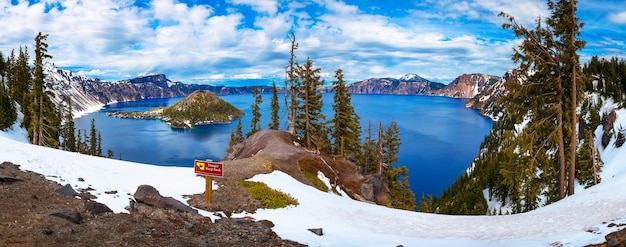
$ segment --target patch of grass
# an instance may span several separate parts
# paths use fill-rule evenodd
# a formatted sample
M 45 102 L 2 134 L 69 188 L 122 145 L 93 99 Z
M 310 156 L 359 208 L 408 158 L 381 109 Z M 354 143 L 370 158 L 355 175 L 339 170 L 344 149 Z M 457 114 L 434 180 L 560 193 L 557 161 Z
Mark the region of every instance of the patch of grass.
M 323 181 L 318 178 L 316 174 L 303 170 L 302 171 L 302 172 L 306 179 L 310 181 L 314 186 L 314 187 L 323 192 L 327 192 L 330 190 L 329 189 Z
M 269 172 L 273 171 L 273 166 L 271 162 L 265 163 L 265 162 L 261 164 L 261 167 L 268 171 L 271 171 Z
M 318 164 L 322 162 L 321 161 L 314 159 L 308 158 L 302 158 L 298 160 L 298 164 L 301 171 L 304 176 L 308 181 L 312 183 L 314 187 L 321 191 L 326 192 L 330 191 L 324 182 L 317 177 L 318 171 L 320 171 L 320 167 L 323 167 L 323 164 Z
M 247 181 L 243 180 L 245 181 L 241 181 L 241 185 L 247 188 L 247 191 L 250 193 L 251 197 L 257 199 L 261 201 L 265 208 L 272 209 L 283 208 L 292 205 L 296 206 L 299 205 L 297 200 L 288 194 L 273 189 L 266 185 L 265 183 L 252 181 Z

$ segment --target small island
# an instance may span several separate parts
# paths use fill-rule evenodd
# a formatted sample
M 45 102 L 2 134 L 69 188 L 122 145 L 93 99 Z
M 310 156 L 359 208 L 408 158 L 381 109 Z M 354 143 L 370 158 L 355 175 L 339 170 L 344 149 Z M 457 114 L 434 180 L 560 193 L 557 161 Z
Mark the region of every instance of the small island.
M 208 90 L 199 90 L 192 93 L 180 101 L 171 106 L 155 108 L 144 112 L 108 112 L 107 115 L 119 118 L 144 119 L 159 119 L 164 121 L 173 128 L 194 128 L 199 125 L 203 125 L 219 123 L 227 123 L 236 118 L 243 116 L 244 112 L 231 104 L 223 100 Z

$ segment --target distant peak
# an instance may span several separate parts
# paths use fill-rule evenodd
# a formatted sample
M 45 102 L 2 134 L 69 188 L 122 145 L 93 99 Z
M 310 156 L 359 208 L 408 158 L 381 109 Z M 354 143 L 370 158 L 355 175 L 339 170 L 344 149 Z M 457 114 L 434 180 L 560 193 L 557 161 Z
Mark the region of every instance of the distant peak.
M 398 80 L 403 81 L 419 81 L 424 80 L 423 78 L 418 75 L 414 73 L 407 73 Z

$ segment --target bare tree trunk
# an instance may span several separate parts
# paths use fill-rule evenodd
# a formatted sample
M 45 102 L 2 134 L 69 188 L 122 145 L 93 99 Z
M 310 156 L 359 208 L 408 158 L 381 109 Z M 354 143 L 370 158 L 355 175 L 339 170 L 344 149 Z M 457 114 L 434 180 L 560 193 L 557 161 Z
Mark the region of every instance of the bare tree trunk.
M 382 124 L 379 120 L 379 127 L 378 142 L 378 146 L 377 165 L 377 174 L 382 174 L 383 152 L 383 148 L 382 141 L 383 143 L 382 136 L 383 138 L 382 132 Z
M 570 149 L 570 164 L 569 168 L 568 191 L 568 195 L 573 195 L 575 191 L 574 192 L 575 175 L 576 167 L 575 169 L 576 159 L 576 150 L 577 134 L 576 132 L 577 118 L 578 120 L 576 111 L 577 105 L 577 68 L 578 64 L 576 58 L 575 49 L 572 55 L 572 75 L 571 108 L 571 114 L 572 120 L 571 124 Z M 573 26 L 570 35 L 571 48 L 575 47 L 575 33 L 577 22 L 576 22 L 574 1 L 570 1 L 571 6 L 572 24 Z
M 558 174 L 559 172 L 558 189 L 559 199 L 565 198 L 565 185 L 566 187 L 565 176 L 566 171 L 565 164 L 565 147 L 564 143 L 563 124 L 563 115 L 562 104 L 560 104 L 559 108 L 557 115 L 558 127 L 558 140 L 559 154 L 558 152 L 559 158 L 559 167 Z M 558 84 L 561 85 L 561 83 Z M 562 102 L 562 96 L 561 99 Z M 563 89 L 558 89 L 561 90 Z

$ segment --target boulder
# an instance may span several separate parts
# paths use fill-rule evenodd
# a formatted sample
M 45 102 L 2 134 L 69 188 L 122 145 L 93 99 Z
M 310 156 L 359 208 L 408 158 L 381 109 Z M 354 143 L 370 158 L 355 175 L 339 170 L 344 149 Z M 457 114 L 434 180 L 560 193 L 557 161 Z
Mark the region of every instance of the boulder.
M 78 193 L 72 188 L 70 184 L 67 184 L 61 187 L 54 191 L 60 194 L 72 197 L 76 196 Z
M 82 221 L 82 217 L 78 211 L 74 208 L 64 208 L 52 212 L 50 215 L 65 219 L 71 222 L 76 224 L 80 224 Z
M 113 212 L 109 207 L 104 204 L 90 200 L 85 203 L 85 209 L 90 212 L 94 215 L 101 215 L 107 213 L 113 213 Z
M 617 115 L 614 109 L 613 111 L 611 111 L 607 117 L 603 119 L 602 123 L 603 127 L 603 133 L 601 141 L 603 148 L 607 147 L 613 135 L 613 130 L 614 124 L 617 118 Z
M 390 201 L 390 191 L 387 178 L 382 175 L 374 174 L 366 177 L 366 179 L 361 187 L 360 194 L 362 196 L 369 201 L 375 202 L 376 204 L 383 205 Z
M 134 195 L 135 201 L 154 207 L 164 209 L 170 209 L 181 212 L 185 212 L 196 215 L 198 214 L 198 211 L 183 203 L 171 197 L 165 197 L 161 195 L 155 188 L 149 185 L 140 185 Z
M 310 228 L 312 229 L 307 229 L 310 231 L 319 236 L 322 236 L 323 234 L 323 229 L 321 228 Z

